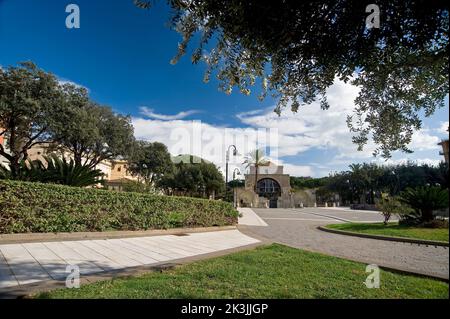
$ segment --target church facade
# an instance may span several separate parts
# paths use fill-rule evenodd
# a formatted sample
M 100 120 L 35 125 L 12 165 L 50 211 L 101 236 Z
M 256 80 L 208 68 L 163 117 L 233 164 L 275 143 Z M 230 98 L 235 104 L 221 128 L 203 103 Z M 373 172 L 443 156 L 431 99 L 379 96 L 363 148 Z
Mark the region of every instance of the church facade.
M 292 191 L 290 184 L 290 176 L 283 173 L 283 166 L 278 166 L 271 162 L 266 166 L 262 166 L 258 168 L 258 175 L 254 167 L 250 167 L 250 172 L 245 175 L 245 187 L 235 188 L 235 206 L 240 207 L 267 208 L 290 208 L 314 205 L 315 201 L 315 194 L 302 194 L 301 196 Z M 255 180 L 256 182 L 256 192 L 255 189 Z

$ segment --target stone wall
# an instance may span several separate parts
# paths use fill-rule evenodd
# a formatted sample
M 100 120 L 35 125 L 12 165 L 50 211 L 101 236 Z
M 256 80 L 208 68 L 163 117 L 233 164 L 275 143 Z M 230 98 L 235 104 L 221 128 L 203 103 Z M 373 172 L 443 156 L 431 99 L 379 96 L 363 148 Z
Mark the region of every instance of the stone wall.
M 294 190 L 291 192 L 292 194 L 293 203 L 294 207 L 300 207 L 303 202 L 303 207 L 313 207 L 316 202 L 316 200 L 315 189 L 305 189 L 303 190 Z

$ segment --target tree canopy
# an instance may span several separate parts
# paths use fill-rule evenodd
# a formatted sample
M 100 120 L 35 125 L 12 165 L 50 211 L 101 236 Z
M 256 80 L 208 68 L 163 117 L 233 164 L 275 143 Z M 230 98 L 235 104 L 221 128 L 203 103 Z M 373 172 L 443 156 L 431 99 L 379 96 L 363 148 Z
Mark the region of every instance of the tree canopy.
M 69 105 L 64 112 L 70 116 L 70 120 L 60 129 L 54 132 L 59 137 L 56 149 L 63 151 L 69 151 L 77 164 L 93 168 L 104 160 L 107 160 L 119 157 L 127 157 L 132 151 L 135 144 L 134 131 L 130 117 L 114 113 L 110 107 L 100 105 L 76 93 L 72 92 Z
M 323 200 L 332 200 L 335 194 L 339 194 L 340 200 L 343 202 L 363 204 L 375 204 L 377 199 L 380 199 L 382 194 L 387 194 L 391 196 L 397 196 L 402 192 L 409 188 L 429 186 L 437 186 L 444 189 L 449 189 L 448 172 L 449 167 L 447 163 L 442 162 L 437 166 L 424 165 L 419 165 L 412 163 L 408 163 L 397 165 L 378 165 L 373 163 L 355 164 L 350 165 L 348 170 L 334 173 L 327 177 L 302 179 L 302 178 L 291 177 L 291 185 L 294 189 L 311 188 L 316 188 L 318 196 Z
M 60 149 L 63 153 L 70 152 L 76 165 L 92 168 L 102 161 L 108 159 L 129 154 L 134 142 L 134 132 L 130 117 L 116 114 L 108 106 L 101 106 L 91 100 L 86 89 L 70 83 L 63 84 L 52 74 L 40 69 L 31 62 L 26 62 L 4 69 L 0 68 L 0 136 L 6 137 L 6 147 L 0 144 L 0 155 L 8 159 L 12 177 L 17 176 L 21 167 L 21 163 L 26 161 L 28 157 L 28 151 L 34 146 L 40 144 L 47 144 L 50 150 Z
M 216 166 L 212 163 L 202 159 L 197 162 L 178 161 L 174 166 L 174 173 L 164 175 L 159 181 L 157 185 L 159 187 L 169 194 L 184 195 L 202 197 L 215 196 L 224 190 L 225 186 L 225 182 L 223 176 Z M 182 155 L 177 158 L 189 158 L 189 156 Z
M 135 146 L 129 162 L 129 169 L 131 173 L 143 179 L 147 184 L 151 184 L 160 180 L 165 175 L 171 174 L 173 171 L 173 165 L 170 153 L 168 151 L 167 146 L 161 143 L 157 142 L 152 143 L 143 141 L 138 141 Z
M 280 113 L 288 106 L 296 113 L 300 107 L 318 100 L 323 109 L 329 108 L 325 92 L 338 78 L 361 88 L 356 100 L 354 114 L 348 117 L 347 124 L 354 134 L 353 141 L 361 150 L 371 137 L 377 145 L 374 156 L 380 154 L 387 158 L 396 150 L 411 152 L 408 148 L 413 132 L 421 128 L 420 111 L 429 116 L 434 113 L 435 109 L 444 105 L 444 99 L 448 92 L 448 6 L 444 1 L 432 0 L 405 1 L 401 0 L 381 0 L 376 3 L 380 11 L 380 27 L 367 28 L 366 21 L 370 13 L 366 13 L 367 2 L 344 0 L 329 1 L 199 0 L 167 0 L 174 13 L 171 19 L 171 26 L 182 35 L 182 40 L 178 46 L 178 53 L 171 63 L 176 63 L 188 50 L 188 44 L 199 38 L 199 43 L 192 50 L 192 63 L 203 61 L 208 65 L 204 80 L 209 81 L 212 73 L 216 73 L 221 89 L 229 94 L 235 88 L 248 95 L 252 86 L 260 82 L 262 89 L 261 100 L 270 94 L 279 100 L 274 112 Z M 139 7 L 148 8 L 151 3 L 144 1 L 134 1 Z
M 52 141 L 54 137 L 52 133 L 66 123 L 67 118 L 64 112 L 65 101 L 57 80 L 52 74 L 43 71 L 30 62 L 25 62 L 16 67 L 11 67 L 4 69 L 0 68 L 0 136 L 7 136 L 8 151 L 0 144 L 0 155 L 6 158 L 10 163 L 10 168 L 13 176 L 17 174 L 20 167 L 20 162 L 28 159 L 28 150 L 36 144 Z

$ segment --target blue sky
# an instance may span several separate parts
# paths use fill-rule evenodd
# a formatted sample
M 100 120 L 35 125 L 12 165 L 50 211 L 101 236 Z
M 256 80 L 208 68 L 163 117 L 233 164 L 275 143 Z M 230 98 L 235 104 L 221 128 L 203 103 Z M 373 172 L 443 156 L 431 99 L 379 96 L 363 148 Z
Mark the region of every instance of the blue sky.
M 151 140 L 159 140 L 167 144 L 170 150 L 180 146 L 181 142 L 173 138 L 175 128 L 184 129 L 192 134 L 192 120 L 202 121 L 202 136 L 211 143 L 216 145 L 230 134 L 234 143 L 240 144 L 245 129 L 278 129 L 278 161 L 284 164 L 288 172 L 295 175 L 322 176 L 333 170 L 345 169 L 351 162 L 373 161 L 384 162 L 371 156 L 370 146 L 365 152 L 357 152 L 345 125 L 345 112 L 351 112 L 354 89 L 339 82 L 330 89 L 331 107 L 330 111 L 320 111 L 316 104 L 306 108 L 295 115 L 287 110 L 280 119 L 273 115 L 272 110 L 277 102 L 269 98 L 261 102 L 256 99 L 258 89 L 248 97 L 237 92 L 227 95 L 219 91 L 215 79 L 206 85 L 202 80 L 205 68 L 204 64 L 192 65 L 189 56 L 184 56 L 178 64 L 171 66 L 170 61 L 175 54 L 180 35 L 166 27 L 170 12 L 164 1 L 155 1 L 155 6 L 148 11 L 135 8 L 131 0 L 114 1 L 100 0 L 96 1 L 14 0 L 0 0 L 0 65 L 4 67 L 28 60 L 34 61 L 39 67 L 52 72 L 64 81 L 71 81 L 89 89 L 91 97 L 98 102 L 110 106 L 118 112 L 131 115 L 135 124 L 136 137 Z M 415 154 L 394 153 L 393 161 L 415 160 L 435 163 L 441 160 L 436 142 L 447 135 L 443 127 L 448 126 L 448 98 L 445 108 L 436 112 L 431 118 L 424 120 L 424 130 L 418 132 L 412 145 Z M 81 29 L 69 29 L 65 28 L 66 6 L 70 3 L 78 4 L 81 14 Z M 198 150 L 194 146 L 192 152 L 211 159 L 223 168 L 223 156 Z M 234 164 L 238 167 L 242 157 L 237 157 Z

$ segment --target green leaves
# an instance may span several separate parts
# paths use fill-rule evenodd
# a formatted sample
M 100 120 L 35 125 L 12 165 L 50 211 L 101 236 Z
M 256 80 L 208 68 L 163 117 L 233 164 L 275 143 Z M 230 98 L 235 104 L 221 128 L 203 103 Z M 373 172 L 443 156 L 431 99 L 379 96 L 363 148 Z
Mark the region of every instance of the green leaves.
M 92 168 L 99 164 L 102 160 L 118 157 L 124 157 L 131 152 L 135 141 L 133 128 L 130 117 L 116 114 L 108 107 L 99 105 L 82 96 L 81 92 L 72 95 L 68 98 L 67 105 L 65 112 L 69 118 L 64 126 L 60 127 L 55 133 L 58 137 L 58 144 L 54 149 L 65 151 L 69 150 L 77 164 L 87 166 Z
M 417 224 L 421 223 L 425 226 L 432 225 L 434 218 L 433 211 L 450 207 L 448 202 L 449 198 L 448 189 L 443 189 L 436 186 L 422 186 L 424 187 L 409 188 L 400 194 L 399 198 L 401 202 L 406 204 L 415 209 L 415 212 L 411 214 L 404 216 L 403 221 L 404 223 Z
M 384 223 L 386 226 L 392 215 L 396 215 L 401 217 L 413 214 L 414 210 L 408 205 L 400 201 L 394 197 L 387 197 L 379 199 L 381 200 L 375 205 L 381 212 L 384 217 Z
M 222 191 L 223 191 L 225 182 L 221 173 L 214 164 L 199 158 L 194 159 L 194 157 L 189 155 L 180 155 L 174 159 L 177 163 L 174 167 L 174 171 L 170 174 L 166 174 L 158 181 L 157 186 L 164 190 L 169 194 L 179 194 L 200 197 L 206 197 L 210 195 L 216 195 Z
M 53 153 L 53 155 L 44 157 L 45 161 L 36 160 L 34 161 L 21 161 L 20 168 L 15 176 L 12 176 L 10 169 L 0 166 L 0 179 L 11 179 L 34 182 L 49 183 L 66 185 L 78 187 L 84 187 L 102 183 L 103 173 L 99 170 L 95 170 L 88 167 L 77 164 L 72 160 L 68 161 L 64 158 L 62 159 Z
M 326 98 L 326 92 L 336 79 L 350 82 L 361 89 L 356 100 L 354 114 L 347 120 L 349 128 L 355 135 L 353 141 L 361 150 L 371 137 L 378 146 L 374 154 L 389 158 L 392 151 L 400 150 L 406 152 L 413 132 L 421 127 L 420 112 L 430 117 L 436 109 L 443 106 L 443 101 L 448 92 L 448 33 L 449 15 L 448 8 L 442 1 L 379 1 L 381 21 L 380 28 L 367 29 L 365 23 L 367 2 L 342 0 L 333 2 L 325 1 L 260 1 L 221 0 L 187 1 L 167 1 L 174 11 L 171 21 L 172 26 L 182 37 L 174 63 L 187 53 L 188 43 L 200 37 L 197 47 L 192 49 L 192 60 L 195 64 L 202 59 L 207 65 L 205 80 L 209 81 L 213 71 L 219 81 L 219 88 L 229 95 L 234 88 L 247 95 L 255 84 L 261 82 L 262 90 L 261 99 L 270 94 L 279 100 L 275 111 L 279 114 L 289 106 L 295 113 L 302 107 L 318 100 L 323 110 L 330 108 Z M 207 51 L 202 49 L 208 45 L 211 49 Z
M 137 141 L 133 149 L 133 153 L 131 156 L 129 164 L 129 169 L 133 174 L 138 176 L 143 179 L 147 184 L 151 184 L 160 180 L 165 175 L 173 173 L 173 165 L 170 154 L 167 148 L 164 144 L 157 142 L 151 143 L 143 141 Z
M 253 166 L 257 167 L 262 166 L 268 165 L 269 163 L 268 159 L 265 157 L 265 153 L 263 149 L 256 149 L 252 151 L 245 157 L 243 164 L 246 165 L 246 168 Z
M 436 186 L 422 186 L 424 187 L 409 188 L 403 192 L 400 196 L 400 200 L 405 203 L 418 210 L 436 210 L 446 208 L 449 206 L 449 196 L 448 191 Z
M 59 185 L 0 180 L 0 233 L 53 232 L 71 232 L 117 230 L 138 230 L 180 227 L 205 227 L 217 225 L 231 225 L 237 223 L 238 214 L 230 203 L 193 198 L 118 192 L 103 190 L 70 187 Z
M 45 141 L 52 141 L 53 137 L 52 130 L 65 121 L 63 96 L 56 78 L 53 74 L 45 72 L 37 68 L 32 62 L 25 62 L 16 67 L 11 67 L 4 69 L 0 69 L 0 127 L 6 129 L 7 145 L 9 152 L 0 145 L 0 155 L 4 156 L 11 164 L 11 174 L 15 175 L 19 167 L 20 160 L 26 160 L 28 149 L 33 145 Z
M 16 67 L 10 67 L 6 69 L 0 69 L 0 124 L 1 132 L 6 138 L 8 151 L 0 144 L 0 155 L 5 157 L 10 163 L 11 176 L 17 175 L 22 161 L 27 160 L 28 150 L 37 144 L 44 144 L 51 145 L 51 150 L 59 149 L 64 153 L 71 152 L 75 163 L 79 166 L 87 166 L 93 168 L 103 160 L 115 157 L 124 156 L 129 153 L 134 142 L 134 131 L 130 117 L 116 114 L 108 107 L 98 105 L 90 99 L 86 89 L 69 83 L 60 83 L 53 74 L 43 71 L 30 62 L 25 62 Z

